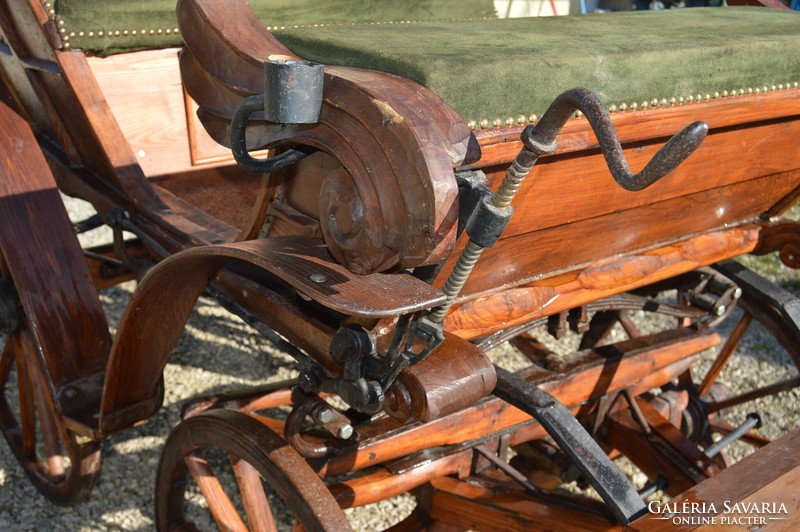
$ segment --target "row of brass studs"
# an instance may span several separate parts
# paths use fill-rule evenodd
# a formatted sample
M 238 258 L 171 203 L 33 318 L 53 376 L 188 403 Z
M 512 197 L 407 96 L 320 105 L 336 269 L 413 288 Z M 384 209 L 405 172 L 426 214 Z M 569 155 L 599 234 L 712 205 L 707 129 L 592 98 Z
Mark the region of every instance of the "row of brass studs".
M 64 20 L 58 20 L 59 32 L 61 36 L 63 49 L 69 49 L 71 46 L 69 39 L 76 37 L 124 37 L 141 35 L 146 36 L 180 34 L 179 28 L 170 29 L 170 28 L 165 29 L 119 30 L 108 30 L 68 32 L 64 27 Z
M 720 92 L 692 95 L 687 97 L 657 98 L 648 101 L 616 104 L 611 104 L 608 108 L 609 113 L 641 110 L 658 107 L 667 107 L 692 103 L 697 103 L 719 99 L 758 94 L 794 88 L 800 88 L 800 82 L 796 81 L 792 83 L 783 83 L 760 87 L 751 87 L 746 89 L 724 90 Z M 491 121 L 485 117 L 479 121 L 469 119 L 468 126 L 473 130 L 496 128 L 537 122 L 540 117 L 536 114 L 521 114 L 516 118 L 510 116 L 506 118 L 495 118 Z M 574 116 L 578 119 L 582 117 L 583 113 L 577 111 Z
M 141 35 L 142 36 L 171 35 L 180 33 L 179 28 L 128 30 L 108 30 L 86 31 L 68 31 L 65 26 L 66 24 L 63 19 L 57 19 L 55 11 L 51 2 L 47 0 L 42 0 L 42 4 L 51 20 L 56 20 L 57 27 L 62 40 L 62 45 L 65 50 L 71 47 L 69 40 L 76 37 L 124 37 Z
M 417 20 L 387 21 L 344 22 L 346 23 L 326 23 L 304 24 L 281 26 L 266 26 L 267 30 L 271 31 L 291 29 L 316 28 L 321 27 L 361 26 L 387 25 L 410 24 L 438 23 L 441 22 L 464 22 L 482 20 L 494 20 L 494 17 L 475 17 L 471 18 L 449 19 Z

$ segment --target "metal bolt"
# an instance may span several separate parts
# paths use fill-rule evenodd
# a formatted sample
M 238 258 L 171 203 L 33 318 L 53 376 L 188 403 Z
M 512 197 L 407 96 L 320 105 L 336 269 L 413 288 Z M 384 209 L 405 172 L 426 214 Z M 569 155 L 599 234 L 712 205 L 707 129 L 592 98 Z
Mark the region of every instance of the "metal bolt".
M 322 424 L 329 423 L 333 420 L 333 413 L 331 409 L 326 407 L 324 407 L 318 411 L 315 416 L 316 421 Z
M 325 275 L 320 273 L 314 273 L 316 274 L 311 274 L 309 277 L 310 280 L 316 283 L 322 283 L 326 282 L 329 278 Z
M 743 293 L 742 289 L 737 287 L 733 292 L 732 294 L 732 298 L 737 300 L 740 299 Z
M 725 305 L 721 305 L 716 308 L 715 313 L 718 316 L 722 316 L 725 312 L 727 310 Z
M 344 424 L 338 429 L 337 433 L 337 437 L 344 440 L 349 439 L 353 435 L 354 431 L 352 425 L 348 424 Z

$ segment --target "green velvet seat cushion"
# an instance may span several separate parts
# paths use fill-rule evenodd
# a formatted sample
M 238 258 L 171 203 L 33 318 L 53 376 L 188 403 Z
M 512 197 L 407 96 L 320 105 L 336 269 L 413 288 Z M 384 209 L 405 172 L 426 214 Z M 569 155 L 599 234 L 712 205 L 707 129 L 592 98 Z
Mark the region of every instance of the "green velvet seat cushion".
M 321 63 L 361 67 L 393 73 L 417 81 L 440 95 L 467 120 L 515 119 L 520 115 L 541 114 L 559 93 L 571 87 L 585 87 L 598 93 L 608 105 L 703 95 L 800 82 L 800 12 L 763 8 L 706 8 L 515 19 L 493 19 L 492 0 L 249 0 L 255 12 L 284 44 L 301 56 Z M 57 16 L 71 47 L 105 55 L 138 49 L 181 45 L 181 38 L 175 27 L 174 0 L 127 0 L 108 2 L 93 0 L 61 0 L 55 4 Z M 373 21 L 383 21 L 389 24 L 369 24 Z
M 177 0 L 48 0 L 55 4 L 54 13 L 71 48 L 84 50 L 104 56 L 122 52 L 178 46 L 182 43 L 177 27 L 175 11 Z M 496 16 L 492 0 L 249 0 L 250 6 L 267 27 L 302 25 L 375 22 L 380 21 L 407 21 L 479 18 Z
M 521 114 L 542 113 L 556 96 L 567 88 L 584 87 L 596 92 L 607 105 L 676 98 L 791 83 L 800 81 L 800 12 L 745 6 L 741 8 L 706 8 L 582 15 L 562 17 L 507 19 L 288 29 L 275 31 L 274 35 L 298 55 L 321 63 L 362 67 L 393 73 L 416 81 L 439 94 L 467 120 L 517 117 Z

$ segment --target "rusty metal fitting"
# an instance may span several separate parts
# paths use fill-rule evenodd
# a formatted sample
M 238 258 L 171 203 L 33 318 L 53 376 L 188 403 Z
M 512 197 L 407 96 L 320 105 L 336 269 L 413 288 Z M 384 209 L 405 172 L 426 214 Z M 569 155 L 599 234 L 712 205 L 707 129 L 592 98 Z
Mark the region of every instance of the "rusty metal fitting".
M 414 420 L 416 415 L 412 407 L 412 399 L 407 387 L 398 381 L 395 381 L 394 385 L 385 393 L 384 411 L 391 417 L 402 423 L 406 423 Z
M 309 458 L 319 458 L 329 454 L 330 448 L 324 440 L 312 442 L 304 438 L 301 430 L 304 419 L 308 416 L 321 426 L 335 438 L 343 440 L 348 439 L 354 434 L 354 429 L 349 419 L 343 414 L 316 395 L 304 392 L 298 388 L 292 390 L 292 399 L 294 406 L 286 421 L 284 432 L 284 438 L 303 456 Z

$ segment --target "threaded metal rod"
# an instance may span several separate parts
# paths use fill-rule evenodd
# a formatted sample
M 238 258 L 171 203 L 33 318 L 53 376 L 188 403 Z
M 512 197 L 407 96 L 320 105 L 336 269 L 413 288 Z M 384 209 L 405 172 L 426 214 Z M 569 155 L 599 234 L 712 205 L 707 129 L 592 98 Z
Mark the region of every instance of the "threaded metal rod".
M 538 123 L 528 125 L 522 132 L 521 139 L 524 146 L 509 168 L 500 186 L 491 199 L 493 206 L 502 209 L 510 206 L 522 183 L 540 156 L 555 153 L 557 144 L 556 137 L 576 109 L 581 110 L 592 126 L 614 179 L 626 190 L 636 191 L 645 188 L 676 167 L 700 145 L 708 130 L 708 125 L 702 122 L 696 122 L 686 127 L 661 148 L 640 173 L 631 174 L 624 157 L 621 146 L 607 111 L 596 95 L 585 89 L 578 88 L 562 93 L 551 105 Z M 443 289 L 447 301 L 440 307 L 433 310 L 429 317 L 436 323 L 440 322 L 449 310 L 463 287 L 482 251 L 482 247 L 470 240 L 464 250 Z
M 445 303 L 432 311 L 429 317 L 435 324 L 441 322 L 456 300 L 479 258 L 484 248 L 470 239 L 461 254 L 454 268 L 442 289 L 446 297 Z M 524 180 L 538 159 L 538 154 L 525 147 L 518 154 L 509 168 L 500 186 L 491 199 L 493 205 L 499 208 L 504 208 L 510 205 Z
M 492 198 L 492 203 L 499 208 L 503 208 L 510 205 L 518 191 L 522 183 L 538 159 L 539 155 L 535 153 L 525 146 L 516 157 L 509 168 L 500 186 Z
M 445 303 L 433 310 L 429 317 L 434 323 L 440 323 L 444 317 L 452 306 L 474 267 L 484 248 L 476 244 L 471 239 L 462 252 L 453 270 L 447 280 L 443 288 L 446 298 Z

